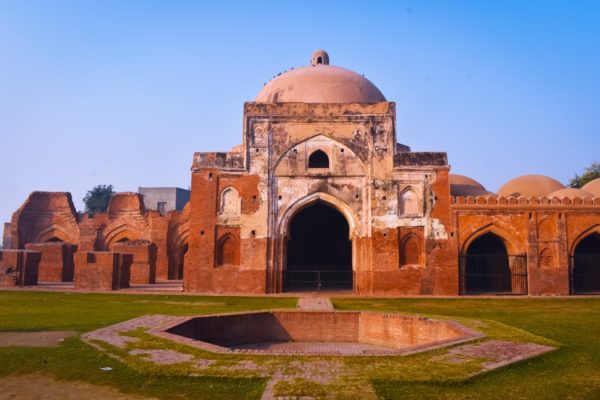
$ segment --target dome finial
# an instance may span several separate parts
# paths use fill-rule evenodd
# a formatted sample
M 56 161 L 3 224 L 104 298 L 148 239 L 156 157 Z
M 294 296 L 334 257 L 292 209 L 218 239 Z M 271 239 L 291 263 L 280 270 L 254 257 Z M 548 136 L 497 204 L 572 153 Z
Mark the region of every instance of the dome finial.
M 315 51 L 312 55 L 311 60 L 311 65 L 314 66 L 321 64 L 325 65 L 329 65 L 329 56 L 327 52 L 321 49 Z

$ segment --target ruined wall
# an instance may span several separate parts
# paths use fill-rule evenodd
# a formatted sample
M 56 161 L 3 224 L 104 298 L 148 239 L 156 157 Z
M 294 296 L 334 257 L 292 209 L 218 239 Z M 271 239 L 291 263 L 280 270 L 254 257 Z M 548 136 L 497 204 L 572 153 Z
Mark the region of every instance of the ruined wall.
M 72 282 L 74 271 L 74 254 L 77 250 L 77 246 L 68 244 L 61 242 L 47 242 L 45 243 L 31 243 L 24 245 L 27 250 L 35 251 L 40 253 L 41 259 L 39 264 L 38 279 L 41 282 Z
M 38 268 L 41 254 L 35 251 L 23 250 L 0 250 L 0 287 L 12 287 L 36 285 L 38 281 Z
M 2 248 L 6 249 L 10 249 L 11 247 L 11 223 L 4 223 L 3 226 L 3 235 Z
M 184 271 L 186 270 L 185 265 L 187 264 L 189 244 L 189 211 L 190 207 L 189 201 L 182 212 L 174 212 L 170 214 L 167 235 L 168 262 L 167 279 L 182 279 Z
M 188 260 L 184 274 L 184 290 L 223 293 L 229 292 L 246 293 L 265 293 L 266 235 L 263 221 L 255 217 L 261 201 L 258 189 L 258 177 L 243 174 L 237 171 L 225 171 L 212 168 L 199 168 L 192 173 L 192 191 L 190 203 L 189 233 L 186 238 L 189 245 Z
M 174 218 L 181 227 L 187 224 L 187 216 L 181 217 L 182 213 L 175 211 L 162 216 L 158 212 L 145 210 L 141 197 L 138 193 L 117 193 L 112 197 L 107 213 L 98 213 L 93 216 L 76 213 L 69 193 L 33 192 L 24 203 L 14 214 L 9 228 L 12 247 L 18 248 L 33 247 L 43 253 L 40 274 L 40 281 L 72 281 L 72 267 L 69 267 L 73 251 L 108 251 L 121 241 L 144 240 L 154 244 L 153 263 L 155 267 L 154 279 L 167 280 L 171 253 L 176 251 L 169 249 L 169 229 Z M 70 251 L 63 254 L 51 244 L 44 244 L 58 241 L 66 243 Z
M 11 223 L 11 247 L 17 249 L 23 249 L 27 243 L 45 242 L 58 239 L 66 243 L 77 244 L 79 240 L 79 228 L 77 222 L 77 215 L 70 194 L 63 192 L 32 192 L 24 203 L 13 215 Z
M 145 241 L 131 241 L 129 242 L 123 242 L 115 244 L 112 249 L 115 253 L 128 254 L 132 256 L 132 262 L 130 268 L 130 275 L 129 284 L 152 284 L 156 282 L 156 268 L 157 248 L 155 244 Z
M 75 266 L 74 283 L 76 289 L 95 290 L 116 290 L 129 287 L 130 273 L 130 268 L 133 257 L 129 254 L 125 254 L 109 252 L 83 252 L 81 251 L 75 254 Z

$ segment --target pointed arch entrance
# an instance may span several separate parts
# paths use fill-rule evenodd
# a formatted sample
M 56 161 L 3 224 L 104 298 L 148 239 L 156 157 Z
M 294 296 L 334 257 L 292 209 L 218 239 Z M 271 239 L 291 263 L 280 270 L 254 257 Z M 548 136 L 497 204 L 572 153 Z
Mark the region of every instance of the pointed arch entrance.
M 572 258 L 572 289 L 574 294 L 595 293 L 600 293 L 600 232 L 594 232 L 583 238 L 577 245 L 574 250 Z
M 527 294 L 527 270 L 526 255 L 509 254 L 505 239 L 490 231 L 477 237 L 469 243 L 465 253 L 461 257 L 460 269 L 461 273 L 460 281 L 461 287 L 461 294 Z
M 352 243 L 350 236 L 350 225 L 344 214 L 326 202 L 318 200 L 302 208 L 293 215 L 289 222 L 285 246 L 284 269 L 284 291 L 345 290 L 353 290 Z

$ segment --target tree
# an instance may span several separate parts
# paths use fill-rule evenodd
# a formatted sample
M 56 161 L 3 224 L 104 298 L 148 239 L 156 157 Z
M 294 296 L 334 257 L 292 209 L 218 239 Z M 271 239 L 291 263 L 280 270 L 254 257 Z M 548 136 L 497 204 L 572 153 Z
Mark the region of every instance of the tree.
M 572 188 L 580 188 L 589 182 L 595 179 L 600 177 L 600 162 L 593 162 L 591 166 L 585 169 L 584 173 L 580 176 L 576 174 L 574 178 L 569 181 L 568 186 Z
M 95 213 L 99 213 L 106 212 L 111 198 L 114 193 L 112 185 L 96 185 L 92 190 L 88 191 L 86 195 L 83 199 L 83 201 L 85 204 L 85 211 L 90 215 L 94 215 Z

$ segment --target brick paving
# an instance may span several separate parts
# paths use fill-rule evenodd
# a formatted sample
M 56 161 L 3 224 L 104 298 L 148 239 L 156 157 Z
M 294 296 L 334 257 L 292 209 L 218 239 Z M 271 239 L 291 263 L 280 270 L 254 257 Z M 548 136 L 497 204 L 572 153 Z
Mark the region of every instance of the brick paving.
M 300 297 L 298 300 L 297 308 L 304 310 L 311 311 L 334 311 L 334 308 L 329 298 L 325 297 L 312 296 L 310 297 Z
M 158 365 L 192 362 L 197 369 L 218 368 L 212 372 L 218 373 L 220 367 L 224 373 L 230 373 L 236 370 L 243 371 L 250 371 L 269 378 L 261 400 L 294 399 L 310 400 L 312 397 L 300 396 L 283 397 L 275 395 L 275 387 L 280 382 L 292 383 L 297 379 L 303 379 L 321 385 L 334 383 L 343 376 L 355 376 L 357 371 L 348 370 L 346 364 L 338 359 L 313 360 L 307 359 L 290 361 L 280 365 L 268 363 L 263 365 L 251 360 L 241 360 L 230 365 L 216 366 L 216 360 L 197 358 L 190 354 L 164 349 L 132 349 L 129 354 L 139 356 Z M 436 360 L 451 363 L 463 363 L 475 360 L 480 360 L 481 369 L 477 374 L 555 350 L 555 348 L 531 343 L 515 342 L 496 340 L 485 340 L 475 344 L 463 344 L 453 347 L 444 355 L 436 357 Z M 163 315 L 147 315 L 81 335 L 83 339 L 100 350 L 106 351 L 93 341 L 101 341 L 122 349 L 130 343 L 136 343 L 136 338 L 120 335 L 125 332 L 141 328 L 146 330 L 163 329 L 183 318 Z M 267 342 L 252 345 L 269 348 L 275 351 L 285 349 L 284 354 L 304 354 L 308 347 L 311 352 L 341 355 L 364 355 L 371 351 L 373 355 L 386 355 L 385 351 L 395 351 L 390 348 L 357 343 L 311 342 L 298 343 L 292 342 Z M 320 311 L 333 309 L 328 298 L 321 297 L 306 297 L 299 300 L 298 308 L 305 310 Z M 363 398 L 376 399 L 376 394 L 367 382 L 360 381 L 354 384 L 365 386 L 362 394 Z M 252 354 L 260 348 L 238 348 L 236 354 Z
M 162 350 L 140 349 L 136 349 L 129 352 L 129 354 L 133 355 L 137 355 L 141 356 L 147 360 L 152 362 L 158 365 L 167 365 L 185 362 L 189 362 L 193 360 L 194 356 L 190 354 L 177 352 L 170 350 Z
M 147 315 L 137 318 L 103 328 L 82 335 L 83 340 L 93 345 L 94 345 L 93 340 L 101 341 L 111 345 L 122 349 L 126 347 L 127 343 L 135 342 L 139 339 L 127 336 L 122 336 L 120 333 L 135 330 L 141 328 L 145 328 L 147 329 L 159 326 L 172 321 L 178 317 L 163 315 Z
M 532 343 L 514 342 L 494 340 L 488 340 L 481 343 L 473 344 L 467 344 L 451 349 L 443 358 L 446 362 L 459 363 L 467 362 L 475 358 L 487 360 L 481 364 L 484 370 L 488 371 L 494 369 L 529 358 L 535 357 L 542 354 L 555 350 L 554 347 L 545 346 Z

